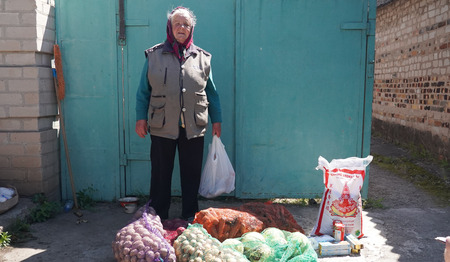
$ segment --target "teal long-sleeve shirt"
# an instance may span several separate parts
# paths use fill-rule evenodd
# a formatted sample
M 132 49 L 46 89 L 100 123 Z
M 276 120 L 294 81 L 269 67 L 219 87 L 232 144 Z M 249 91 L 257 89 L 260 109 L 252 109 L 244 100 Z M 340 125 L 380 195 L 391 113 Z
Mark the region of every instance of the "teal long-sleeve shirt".
M 152 88 L 151 87 L 147 77 L 148 67 L 148 60 L 146 60 L 144 64 L 138 89 L 136 95 L 136 120 L 148 120 L 148 111 Z M 222 116 L 219 96 L 216 89 L 213 79 L 212 75 L 212 71 L 211 69 L 205 90 L 209 103 L 208 110 L 210 117 L 212 123 L 222 122 Z

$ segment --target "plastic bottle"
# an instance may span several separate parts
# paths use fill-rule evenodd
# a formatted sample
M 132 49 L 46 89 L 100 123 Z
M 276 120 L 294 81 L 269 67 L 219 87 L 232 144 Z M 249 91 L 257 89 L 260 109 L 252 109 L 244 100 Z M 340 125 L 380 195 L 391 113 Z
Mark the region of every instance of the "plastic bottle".
M 64 206 L 64 210 L 65 212 L 69 212 L 71 209 L 72 211 L 73 205 L 74 204 L 72 200 L 67 200 Z

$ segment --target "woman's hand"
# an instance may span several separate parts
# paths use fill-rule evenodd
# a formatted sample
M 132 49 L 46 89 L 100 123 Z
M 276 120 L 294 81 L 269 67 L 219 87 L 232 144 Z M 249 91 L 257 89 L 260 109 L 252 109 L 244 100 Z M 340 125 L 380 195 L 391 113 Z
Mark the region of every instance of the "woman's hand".
M 135 131 L 141 138 L 145 138 L 148 132 L 147 131 L 147 121 L 145 120 L 139 120 L 137 121 L 136 122 Z
M 212 126 L 212 133 L 213 137 L 215 135 L 218 137 L 220 137 L 221 133 L 221 123 L 219 122 L 217 123 L 213 123 Z

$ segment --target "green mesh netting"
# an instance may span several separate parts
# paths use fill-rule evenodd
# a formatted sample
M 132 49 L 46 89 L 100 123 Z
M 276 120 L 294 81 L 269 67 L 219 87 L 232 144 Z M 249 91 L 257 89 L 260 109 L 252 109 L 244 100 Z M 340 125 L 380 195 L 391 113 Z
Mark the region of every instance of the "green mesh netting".
M 249 232 L 243 235 L 240 238 L 228 239 L 223 242 L 222 246 L 226 248 L 232 248 L 237 251 L 244 254 L 247 259 L 253 262 L 257 261 L 261 262 L 265 261 L 270 262 L 314 262 L 318 259 L 317 254 L 306 236 L 298 231 L 293 233 L 275 228 L 267 228 L 260 233 L 256 232 Z

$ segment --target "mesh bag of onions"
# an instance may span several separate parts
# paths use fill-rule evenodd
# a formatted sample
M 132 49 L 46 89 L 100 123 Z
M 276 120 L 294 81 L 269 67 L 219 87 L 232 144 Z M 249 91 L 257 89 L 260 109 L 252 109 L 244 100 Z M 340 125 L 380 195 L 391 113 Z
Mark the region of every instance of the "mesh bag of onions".
M 153 208 L 149 207 L 147 203 L 143 209 L 138 210 L 135 215 L 132 222 L 118 231 L 112 245 L 113 252 L 116 259 L 119 262 L 137 261 L 138 262 L 153 262 L 157 261 L 172 262 L 176 261 L 175 253 L 173 248 L 164 237 L 164 230 L 160 218 L 156 214 Z M 137 218 L 139 214 L 141 217 Z
M 174 247 L 177 261 L 184 262 L 248 262 L 248 259 L 241 253 L 232 248 L 227 248 L 223 247 L 221 242 L 214 238 L 205 230 L 201 224 L 192 224 L 174 241 Z

